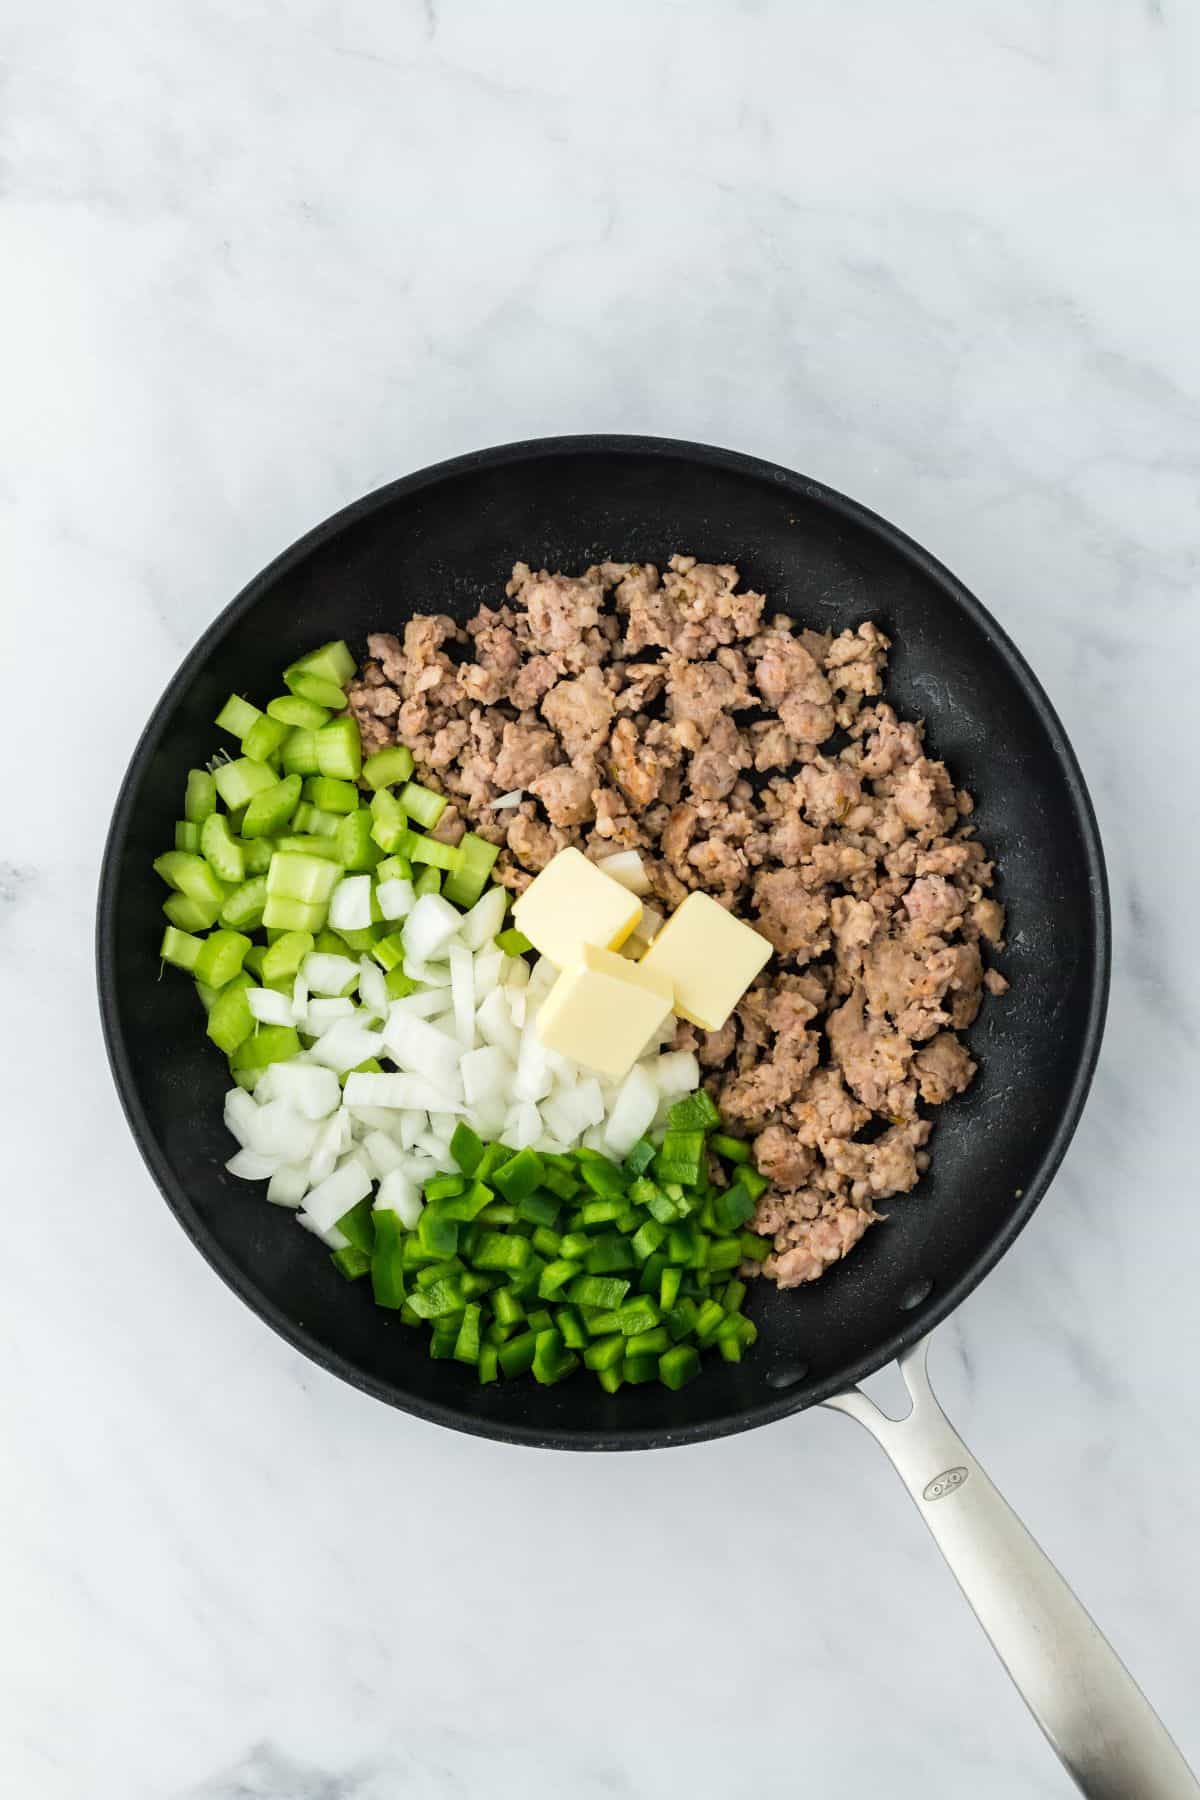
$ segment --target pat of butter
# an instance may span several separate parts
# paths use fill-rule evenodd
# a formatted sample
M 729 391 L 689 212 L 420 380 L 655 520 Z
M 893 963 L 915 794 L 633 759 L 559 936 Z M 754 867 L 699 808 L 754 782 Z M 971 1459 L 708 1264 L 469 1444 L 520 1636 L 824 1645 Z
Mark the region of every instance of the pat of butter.
M 576 961 L 584 945 L 616 950 L 637 926 L 643 911 L 640 899 L 614 879 L 606 875 L 575 847 L 558 852 L 518 899 L 513 908 L 513 922 L 539 952 L 561 969 Z
M 645 967 L 607 949 L 585 944 L 578 959 L 561 972 L 537 1015 L 536 1030 L 545 1046 L 596 1072 L 615 1078 L 625 1076 L 673 1008 L 670 981 L 645 972 Z
M 726 1023 L 731 1011 L 772 955 L 772 944 L 705 894 L 693 891 L 664 925 L 637 967 L 641 973 L 652 973 L 672 984 L 677 1014 L 705 1030 L 717 1030 Z

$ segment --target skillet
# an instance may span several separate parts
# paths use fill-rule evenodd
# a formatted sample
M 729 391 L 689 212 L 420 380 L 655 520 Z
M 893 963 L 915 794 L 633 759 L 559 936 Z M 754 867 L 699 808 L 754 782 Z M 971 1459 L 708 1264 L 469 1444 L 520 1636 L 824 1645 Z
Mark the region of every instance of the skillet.
M 1034 1712 L 1086 1793 L 1097 1795 L 1200 1795 L 1166 1733 L 1112 1652 L 949 1427 L 927 1387 L 921 1342 L 995 1264 L 1041 1201 L 1077 1125 L 1098 1055 L 1107 995 L 1111 932 L 1102 848 L 1081 772 L 1048 699 L 1017 650 L 981 605 L 931 555 L 861 505 L 790 471 L 717 448 L 642 437 L 575 437 L 518 443 L 465 456 L 394 482 L 348 507 L 287 550 L 220 614 L 169 684 L 136 748 L 116 805 L 100 882 L 97 952 L 103 1030 L 120 1098 L 150 1171 L 194 1244 L 235 1291 L 285 1339 L 338 1376 L 429 1421 L 512 1443 L 588 1451 L 671 1447 L 752 1428 L 824 1401 L 861 1419 L 888 1449 Z M 158 979 L 159 896 L 148 865 L 171 834 L 184 772 L 213 753 L 213 718 L 228 692 L 269 693 L 283 664 L 325 639 L 344 636 L 360 652 L 369 629 L 399 629 L 413 611 L 447 611 L 462 619 L 500 594 L 515 557 L 571 572 L 603 558 L 664 561 L 676 549 L 739 565 L 744 583 L 815 628 L 838 630 L 872 617 L 893 641 L 886 694 L 902 715 L 925 718 L 932 751 L 977 798 L 976 825 L 998 864 L 1011 935 L 1000 965 L 1013 990 L 986 1005 L 968 1040 L 981 1070 L 971 1090 L 938 1114 L 931 1171 L 843 1263 L 812 1288 L 784 1295 L 760 1283 L 753 1308 L 761 1342 L 742 1365 L 716 1364 L 681 1394 L 646 1385 L 610 1397 L 594 1384 L 478 1386 L 459 1364 L 433 1361 L 398 1323 L 343 1280 L 283 1210 L 253 1203 L 222 1165 L 229 1151 L 220 1108 L 227 1073 L 198 1030 L 189 983 Z M 854 1386 L 898 1356 L 915 1402 L 906 1422 L 887 1420 Z

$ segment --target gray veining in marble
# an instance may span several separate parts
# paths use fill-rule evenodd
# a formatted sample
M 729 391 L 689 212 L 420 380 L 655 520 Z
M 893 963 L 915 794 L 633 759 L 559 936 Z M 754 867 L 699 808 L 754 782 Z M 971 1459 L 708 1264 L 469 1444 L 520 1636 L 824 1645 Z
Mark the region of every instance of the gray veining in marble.
M 1195 1761 L 1200 1568 L 1198 1337 L 1196 732 L 1200 562 L 1200 13 L 1189 0 L 619 1 L 602 8 L 478 0 L 122 0 L 0 4 L 0 593 L 10 769 L 0 813 L 0 989 L 11 1048 L 0 1087 L 9 1217 L 0 1341 L 0 1752 L 5 1790 L 28 1800 L 657 1800 L 657 1796 L 1059 1796 L 1066 1785 L 868 1439 L 825 1414 L 671 1456 L 561 1459 L 440 1434 L 335 1383 L 265 1331 L 210 1274 L 158 1200 L 114 1105 L 91 998 L 90 928 L 97 860 L 118 778 L 150 706 L 193 638 L 244 580 L 311 524 L 390 476 L 477 445 L 546 432 L 620 429 L 709 439 L 775 458 L 858 496 L 930 546 L 993 608 L 1050 689 L 1091 781 L 1111 864 L 1118 955 L 1110 1027 L 1092 1104 L 1052 1195 L 1002 1265 L 940 1334 L 934 1376 L 970 1441 L 1125 1654 Z

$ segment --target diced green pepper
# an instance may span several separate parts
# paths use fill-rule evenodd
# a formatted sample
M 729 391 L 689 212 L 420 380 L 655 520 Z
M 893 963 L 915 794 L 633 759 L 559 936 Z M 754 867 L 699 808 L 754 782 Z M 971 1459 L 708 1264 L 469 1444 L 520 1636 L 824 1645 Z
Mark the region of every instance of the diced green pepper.
M 720 1123 L 720 1115 L 710 1095 L 701 1087 L 674 1104 L 668 1115 L 669 1132 L 681 1132 L 706 1131 Z
M 533 1332 L 527 1331 L 511 1339 L 499 1348 L 498 1355 L 499 1366 L 505 1377 L 510 1379 L 528 1371 L 532 1366 L 537 1344 L 537 1338 Z
M 334 1266 L 346 1280 L 355 1280 L 367 1274 L 372 1269 L 372 1259 L 365 1251 L 351 1245 L 331 1253 L 331 1260 Z

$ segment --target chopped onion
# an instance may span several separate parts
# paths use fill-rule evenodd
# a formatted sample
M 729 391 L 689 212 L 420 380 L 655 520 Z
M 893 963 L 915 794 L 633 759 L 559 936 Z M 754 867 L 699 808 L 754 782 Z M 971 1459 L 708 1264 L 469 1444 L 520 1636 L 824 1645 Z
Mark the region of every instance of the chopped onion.
M 677 1051 L 665 1054 L 652 1060 L 649 1065 L 649 1070 L 659 1089 L 662 1100 L 674 1100 L 698 1088 L 700 1080 L 700 1067 L 695 1054 L 687 1051 Z
M 489 949 L 477 954 L 475 961 L 475 984 L 477 1000 L 482 1001 L 500 984 L 503 964 L 507 959 L 501 950 Z
M 368 957 L 364 956 L 360 962 L 359 994 L 363 1004 L 382 1020 L 387 1016 L 390 1004 L 385 977 L 382 970 Z
M 493 1046 L 487 1046 L 464 1055 L 461 1060 L 460 1069 L 464 1095 L 468 1105 L 475 1105 L 507 1090 L 512 1078 L 512 1063 L 502 1050 Z
M 417 992 L 392 1002 L 388 1011 L 389 1019 L 408 1017 L 427 1019 L 446 1011 L 448 1003 L 445 991 L 438 989 Z
M 308 1170 L 302 1166 L 282 1165 L 270 1178 L 265 1197 L 274 1204 L 291 1208 L 298 1207 L 309 1187 Z
M 376 1056 L 384 1042 L 382 1034 L 359 1026 L 353 1018 L 339 1018 L 319 1037 L 309 1053 L 316 1061 L 340 1074 L 356 1068 L 359 1064 Z
M 357 984 L 359 973 L 358 964 L 349 957 L 321 952 L 309 952 L 301 966 L 304 977 L 311 991 L 319 995 L 342 996 L 350 992 Z
M 489 945 L 503 926 L 507 903 L 507 895 L 503 888 L 493 886 L 486 890 L 480 899 L 464 916 L 460 929 L 462 943 L 471 951 L 477 952 Z
M 459 930 L 462 916 L 441 894 L 425 894 L 417 899 L 403 929 L 407 964 L 409 955 L 418 962 L 427 962 L 437 957 Z
M 291 1026 L 295 1021 L 295 1014 L 292 1000 L 285 994 L 269 988 L 250 987 L 246 991 L 247 1006 L 256 1021 L 272 1025 Z
M 360 1147 L 378 1178 L 382 1178 L 400 1165 L 403 1159 L 402 1152 L 395 1140 L 383 1129 L 373 1129 L 363 1139 Z
M 351 1208 L 371 1192 L 372 1181 L 364 1161 L 355 1153 L 348 1157 L 322 1182 L 312 1188 L 305 1198 L 304 1211 L 320 1231 L 328 1230 Z
M 227 1128 L 244 1149 L 250 1142 L 259 1109 L 254 1097 L 236 1086 L 227 1092 L 224 1103 L 224 1121 Z
M 596 865 L 601 871 L 639 897 L 649 892 L 651 884 L 640 855 L 636 850 L 627 850 L 598 859 Z
M 341 1250 L 348 1246 L 349 1240 L 334 1226 L 323 1231 L 305 1212 L 301 1211 L 296 1214 L 297 1223 L 315 1235 L 331 1250 Z
M 427 1021 L 393 1009 L 384 1028 L 384 1037 L 389 1053 L 400 1068 L 425 1076 L 437 1083 L 455 1084 L 461 1051 L 457 1043 Z
M 239 1179 L 250 1180 L 262 1180 L 274 1175 L 282 1161 L 281 1157 L 265 1155 L 248 1148 L 240 1150 L 226 1162 L 225 1166 L 228 1171 Z
M 329 902 L 329 926 L 338 932 L 365 930 L 372 924 L 372 880 L 369 874 L 345 875 L 334 889 Z
M 359 1024 L 365 1023 L 351 998 L 310 998 L 304 1017 L 303 1027 L 308 1035 L 318 1037 L 324 1035 L 338 1020 L 356 1018 Z
M 421 1196 L 413 1179 L 400 1168 L 394 1168 L 383 1175 L 373 1210 L 390 1210 L 398 1216 L 406 1229 L 411 1230 L 418 1224 L 422 1208 Z
M 317 1122 L 303 1118 L 285 1099 L 275 1099 L 258 1108 L 248 1147 L 264 1156 L 273 1157 L 291 1164 L 300 1164 L 310 1156 L 321 1128 Z
M 524 797 L 525 789 L 516 789 L 507 792 L 491 802 L 491 809 L 495 811 L 503 810 L 519 805 Z
M 392 878 L 378 884 L 376 894 L 379 910 L 385 920 L 391 921 L 406 917 L 413 909 L 416 899 L 414 888 L 409 880 L 401 878 Z
M 451 943 L 449 947 L 449 960 L 455 1029 L 458 1041 L 464 1051 L 471 1051 L 476 1045 L 474 961 L 470 949 L 463 943 Z
M 606 1149 L 619 1160 L 623 1160 L 653 1123 L 661 1097 L 658 1085 L 643 1064 L 636 1064 L 626 1077 L 609 1112 L 605 1128 Z
M 271 1076 L 270 1096 L 288 1100 L 305 1118 L 322 1119 L 335 1112 L 341 1101 L 341 1088 L 333 1069 L 321 1067 L 301 1058 L 270 1065 L 266 1073 Z
M 514 1023 L 506 991 L 496 988 L 478 1005 L 477 1020 L 479 1033 L 485 1043 L 502 1049 L 512 1061 L 516 1063 L 521 1047 L 521 1040 Z

